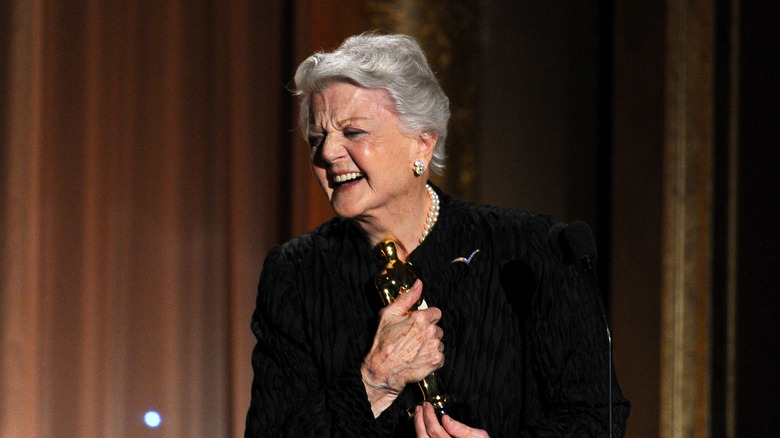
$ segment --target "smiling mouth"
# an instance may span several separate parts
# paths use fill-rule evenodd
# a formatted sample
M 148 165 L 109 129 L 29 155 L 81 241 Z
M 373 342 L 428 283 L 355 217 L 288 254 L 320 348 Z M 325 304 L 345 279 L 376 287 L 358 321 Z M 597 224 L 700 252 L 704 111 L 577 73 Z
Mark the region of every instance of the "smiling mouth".
M 365 176 L 358 172 L 351 172 L 353 173 L 348 173 L 334 176 L 333 179 L 334 185 L 339 187 L 361 179 Z

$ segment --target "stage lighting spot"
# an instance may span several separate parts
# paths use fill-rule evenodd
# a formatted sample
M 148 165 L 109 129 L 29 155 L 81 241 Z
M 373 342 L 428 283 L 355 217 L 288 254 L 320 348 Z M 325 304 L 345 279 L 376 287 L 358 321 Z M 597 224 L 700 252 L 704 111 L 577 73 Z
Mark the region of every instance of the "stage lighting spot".
M 158 427 L 161 423 L 161 418 L 160 414 L 154 411 L 148 411 L 144 416 L 144 421 L 146 425 L 152 428 Z

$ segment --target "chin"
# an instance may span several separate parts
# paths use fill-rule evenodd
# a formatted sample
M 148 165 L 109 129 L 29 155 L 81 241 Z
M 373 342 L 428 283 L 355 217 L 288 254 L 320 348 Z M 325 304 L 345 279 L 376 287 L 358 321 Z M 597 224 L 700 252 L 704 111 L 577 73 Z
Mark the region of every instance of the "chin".
M 330 204 L 333 211 L 336 216 L 346 218 L 353 218 L 359 216 L 363 211 L 363 199 L 358 194 L 351 191 L 339 193 L 339 190 L 335 190 L 330 193 Z
M 352 206 L 347 207 L 336 203 L 331 203 L 331 206 L 334 213 L 338 217 L 350 219 L 358 216 L 359 212 Z

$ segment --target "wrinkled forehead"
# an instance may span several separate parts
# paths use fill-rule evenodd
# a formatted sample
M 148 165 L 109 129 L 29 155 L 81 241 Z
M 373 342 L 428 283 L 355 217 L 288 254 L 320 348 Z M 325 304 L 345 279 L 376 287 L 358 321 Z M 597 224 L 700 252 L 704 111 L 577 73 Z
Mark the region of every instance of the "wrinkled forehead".
M 343 120 L 357 119 L 369 119 L 386 116 L 388 112 L 395 116 L 393 109 L 392 100 L 389 93 L 383 89 L 361 87 L 348 82 L 339 81 L 332 83 L 322 91 L 313 94 L 310 107 L 309 124 L 319 126 L 330 124 L 339 126 Z

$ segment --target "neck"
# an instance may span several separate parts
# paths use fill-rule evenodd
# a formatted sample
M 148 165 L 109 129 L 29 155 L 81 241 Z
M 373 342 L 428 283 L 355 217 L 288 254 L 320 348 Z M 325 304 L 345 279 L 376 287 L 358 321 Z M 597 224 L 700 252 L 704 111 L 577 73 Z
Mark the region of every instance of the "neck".
M 410 253 L 419 245 L 431 205 L 431 201 L 425 185 L 409 198 L 413 200 L 403 202 L 403 207 L 389 208 L 387 214 L 380 214 L 367 217 L 355 218 L 354 221 L 361 230 L 372 248 L 386 239 L 391 239 L 395 241 L 398 255 L 401 260 L 407 260 Z

